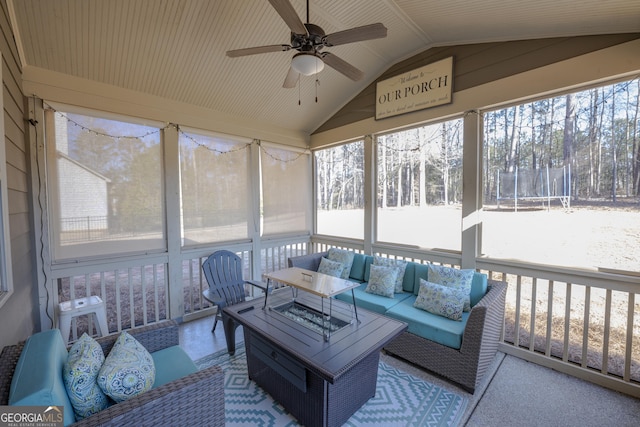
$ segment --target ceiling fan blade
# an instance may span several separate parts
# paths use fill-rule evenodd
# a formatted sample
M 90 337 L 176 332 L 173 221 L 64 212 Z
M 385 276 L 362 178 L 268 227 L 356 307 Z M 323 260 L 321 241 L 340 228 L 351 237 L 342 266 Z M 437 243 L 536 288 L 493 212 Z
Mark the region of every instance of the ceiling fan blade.
M 284 88 L 294 88 L 296 85 L 298 81 L 299 77 L 299 73 L 296 71 L 291 67 L 290 67 L 287 75 L 284 82 L 283 87 Z
M 323 60 L 325 64 L 333 68 L 337 71 L 343 74 L 354 81 L 358 81 L 364 77 L 364 73 L 360 70 L 333 54 L 326 52 L 321 54 Z
M 324 46 L 332 46 L 341 45 L 354 42 L 363 41 L 380 38 L 383 38 L 387 36 L 387 28 L 381 23 L 377 23 L 353 28 L 326 35 L 323 39 Z
M 254 47 L 248 48 L 244 48 L 235 50 L 231 50 L 226 52 L 227 56 L 232 58 L 250 55 L 266 53 L 274 52 L 287 51 L 291 49 L 291 46 L 287 45 L 270 45 L 266 46 Z
M 308 34 L 307 30 L 302 21 L 299 17 L 296 11 L 291 4 L 289 0 L 269 0 L 272 6 L 281 17 L 294 34 Z

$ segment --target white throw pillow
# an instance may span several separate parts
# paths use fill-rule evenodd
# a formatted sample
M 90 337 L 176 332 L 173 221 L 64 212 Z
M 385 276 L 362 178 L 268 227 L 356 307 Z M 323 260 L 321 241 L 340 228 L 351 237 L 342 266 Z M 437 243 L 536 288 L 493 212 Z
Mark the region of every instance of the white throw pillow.
M 371 268 L 369 281 L 365 291 L 366 292 L 392 298 L 394 297 L 396 279 L 398 273 L 396 268 L 375 265 L 371 265 Z
M 340 277 L 344 279 L 348 279 L 349 278 L 354 259 L 355 253 L 351 251 L 335 248 L 330 248 L 328 252 L 327 257 L 329 260 L 338 262 L 343 265 L 343 269 L 342 273 Z
M 461 321 L 462 317 L 465 297 L 464 291 L 458 288 L 449 287 L 433 283 L 420 279 L 420 286 L 418 295 L 414 303 L 414 307 L 430 312 L 430 313 L 446 317 L 452 320 Z
M 334 261 L 328 259 L 323 257 L 321 260 L 319 267 L 317 271 L 321 273 L 340 278 L 342 274 L 344 267 L 341 263 Z
M 395 284 L 395 293 L 403 293 L 403 285 L 404 277 L 407 265 L 407 262 L 403 260 L 399 260 L 375 256 L 374 258 L 373 265 L 377 265 L 381 266 L 392 267 L 398 271 L 397 276 Z
M 428 281 L 434 283 L 462 290 L 466 295 L 464 307 L 464 311 L 470 311 L 470 300 L 471 284 L 475 270 L 469 269 L 465 269 L 463 270 L 439 265 L 429 264 L 428 267 Z

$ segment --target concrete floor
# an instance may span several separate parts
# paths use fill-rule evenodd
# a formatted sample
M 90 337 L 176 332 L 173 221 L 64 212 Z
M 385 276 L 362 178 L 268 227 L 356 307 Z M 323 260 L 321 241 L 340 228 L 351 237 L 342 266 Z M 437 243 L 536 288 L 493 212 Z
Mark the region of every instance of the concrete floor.
M 474 395 L 469 394 L 450 383 L 429 373 L 384 354 L 381 359 L 387 363 L 399 366 L 409 373 L 469 398 L 469 403 L 461 426 L 516 426 L 521 427 L 536 426 L 593 426 L 640 427 L 640 400 L 508 355 L 499 353 L 490 369 L 493 373 L 487 376 Z M 212 334 L 213 317 L 211 316 L 181 324 L 180 339 L 181 345 L 193 360 L 227 348 L 221 321 Z M 239 344 L 243 340 L 242 327 L 236 330 L 236 339 Z

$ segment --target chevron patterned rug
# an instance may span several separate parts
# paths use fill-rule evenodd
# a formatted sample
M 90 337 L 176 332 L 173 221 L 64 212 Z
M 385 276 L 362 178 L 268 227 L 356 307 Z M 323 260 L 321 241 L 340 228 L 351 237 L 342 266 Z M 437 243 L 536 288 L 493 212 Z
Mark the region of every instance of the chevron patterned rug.
M 346 426 L 458 426 L 468 403 L 468 399 L 415 377 L 380 361 L 379 367 L 376 394 L 347 421 Z M 225 404 L 226 426 L 244 426 L 251 425 L 268 427 L 299 426 L 298 422 L 279 404 L 272 399 L 269 394 L 248 379 L 244 346 L 240 342 L 235 355 L 231 356 L 224 350 L 194 361 L 200 370 L 213 365 L 220 365 L 225 372 Z

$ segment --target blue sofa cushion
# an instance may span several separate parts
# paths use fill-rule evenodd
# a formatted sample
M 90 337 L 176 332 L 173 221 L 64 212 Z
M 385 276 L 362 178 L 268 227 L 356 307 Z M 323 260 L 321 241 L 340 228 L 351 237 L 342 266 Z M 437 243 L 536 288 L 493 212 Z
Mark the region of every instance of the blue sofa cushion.
M 482 273 L 475 272 L 472 280 L 471 289 L 470 299 L 471 307 L 475 306 L 486 294 L 488 289 L 487 275 Z
M 350 280 L 353 279 L 358 282 L 362 282 L 365 281 L 365 269 L 367 261 L 368 256 L 361 254 L 356 253 L 354 256 L 353 262 L 351 270 L 349 277 Z
M 403 321 L 408 323 L 408 332 L 451 348 L 460 349 L 465 326 L 470 313 L 464 311 L 461 321 L 456 321 L 413 307 L 417 297 L 408 293 L 409 297 L 401 301 L 386 312 L 386 315 L 395 319 Z
M 393 298 L 386 297 L 369 293 L 365 291 L 368 284 L 367 281 L 356 288 L 353 289 L 356 300 L 357 308 L 362 308 L 373 311 L 380 314 L 385 314 L 386 311 L 397 304 L 401 301 L 412 296 L 409 293 L 395 294 Z M 336 296 L 336 298 L 352 305 L 353 301 L 351 291 L 347 291 Z
M 418 285 L 415 285 L 414 283 L 416 279 L 415 274 L 415 269 L 418 264 L 412 262 L 408 262 L 406 267 L 402 286 L 404 291 L 411 293 L 413 292 L 415 286 L 419 286 L 419 279 L 418 281 Z
M 182 378 L 198 371 L 198 368 L 192 360 L 180 346 L 173 346 L 151 353 L 156 369 L 155 381 L 152 388 L 156 388 L 180 378 Z
M 470 301 L 471 307 L 475 306 L 484 296 L 487 292 L 487 278 L 486 274 L 474 272 L 471 284 Z M 415 274 L 414 275 L 414 282 L 415 286 L 412 291 L 416 296 L 419 291 L 420 279 L 428 280 L 428 264 L 409 263 L 413 265 Z
M 14 406 L 64 406 L 64 425 L 70 425 L 76 421 L 73 408 L 67 394 L 62 375 L 63 366 L 67 359 L 68 353 L 60 332 L 57 328 L 32 335 L 26 342 L 16 366 L 12 380 L 8 403 Z

